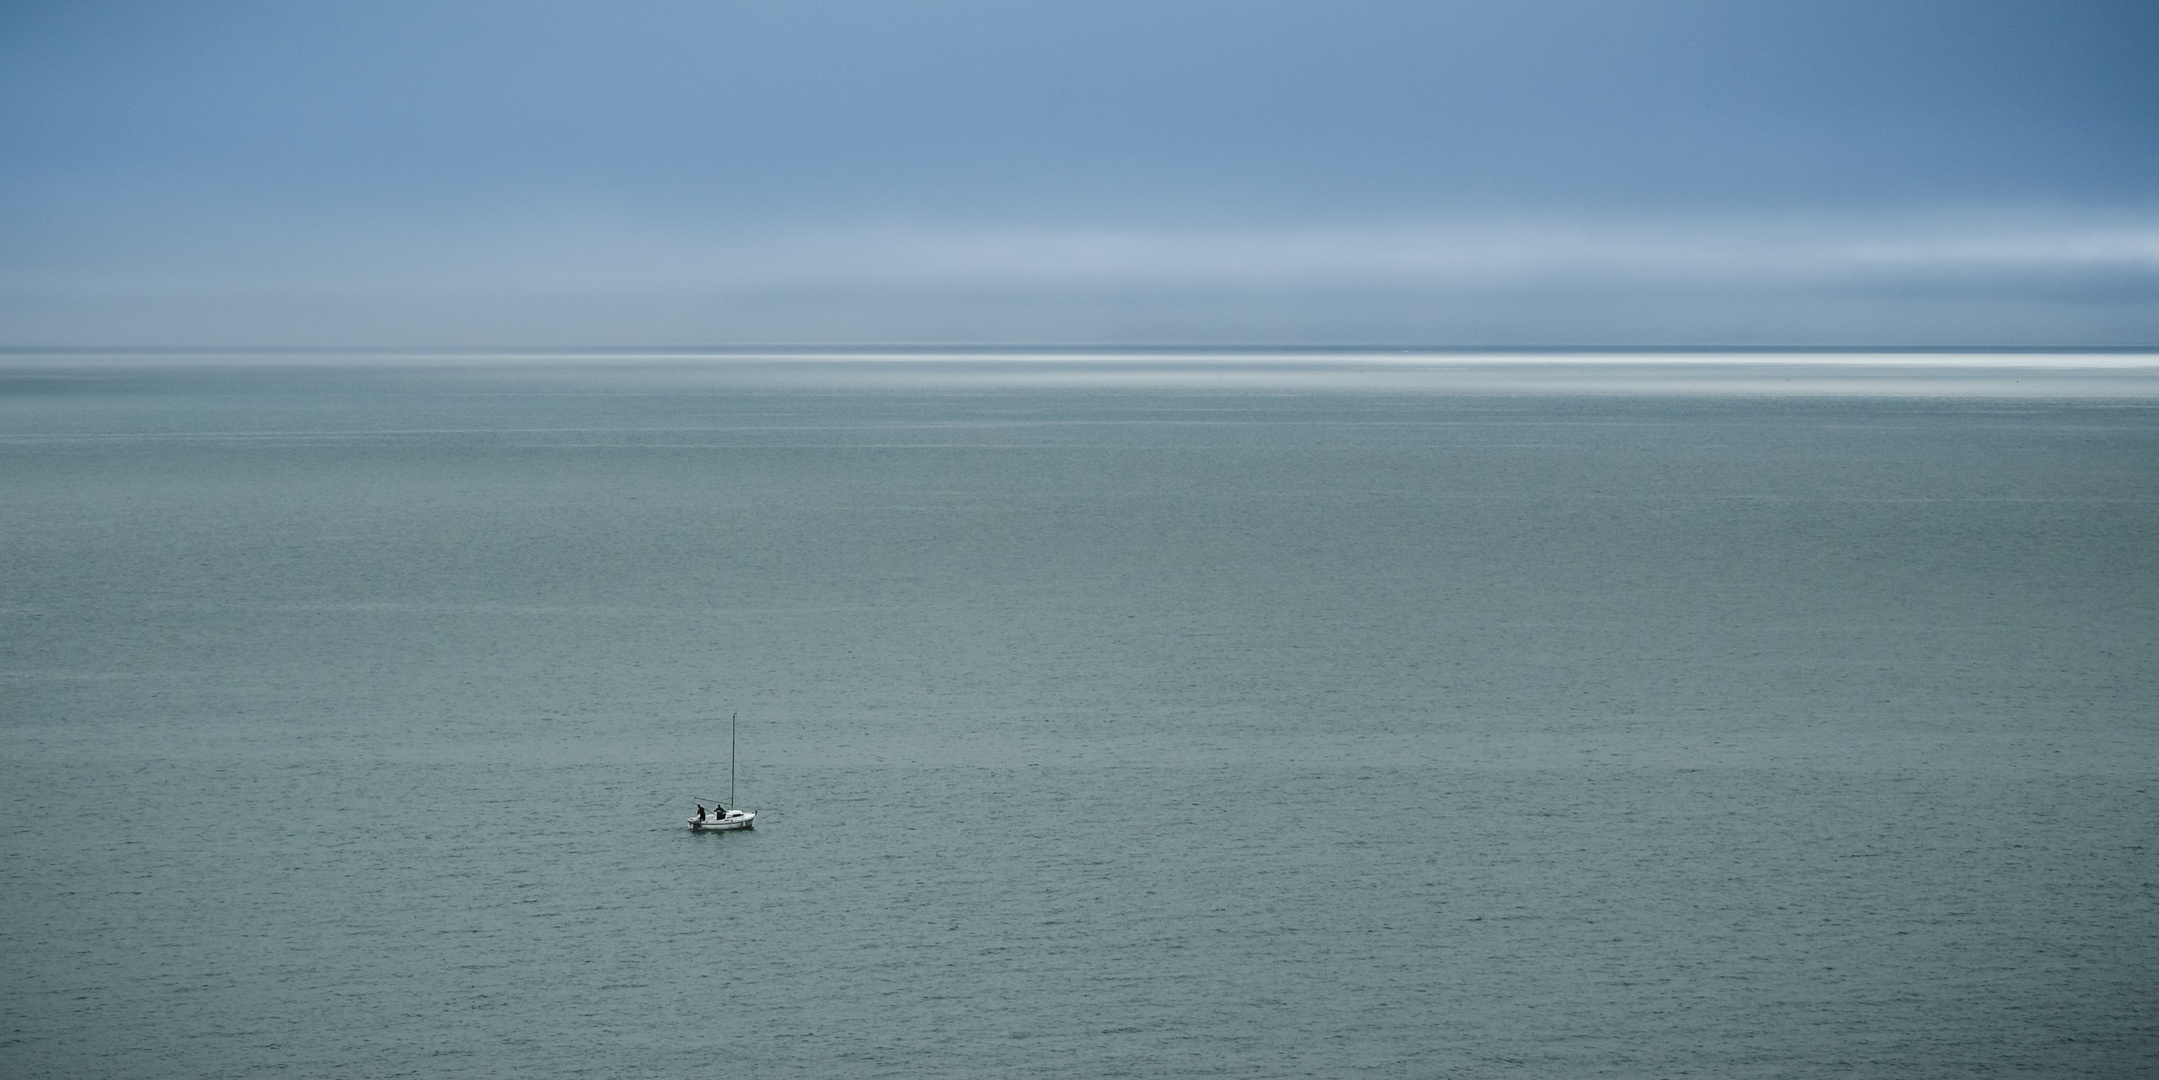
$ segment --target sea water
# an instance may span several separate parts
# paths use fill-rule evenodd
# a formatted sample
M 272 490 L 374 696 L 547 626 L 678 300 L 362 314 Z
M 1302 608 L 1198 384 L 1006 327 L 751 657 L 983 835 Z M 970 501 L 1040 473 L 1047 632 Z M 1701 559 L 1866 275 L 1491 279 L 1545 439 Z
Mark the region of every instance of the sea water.
M 998 376 L 697 361 L 248 360 L 195 356 L 138 364 L 16 359 L 0 390 L 0 1074 L 29 1077 L 2126 1076 L 2159 1067 L 2159 411 L 2137 398 L 1773 392 L 1321 385 L 1122 370 L 1046 380 L 1024 363 Z M 692 835 L 683 820 L 728 795 L 760 816 L 754 832 Z

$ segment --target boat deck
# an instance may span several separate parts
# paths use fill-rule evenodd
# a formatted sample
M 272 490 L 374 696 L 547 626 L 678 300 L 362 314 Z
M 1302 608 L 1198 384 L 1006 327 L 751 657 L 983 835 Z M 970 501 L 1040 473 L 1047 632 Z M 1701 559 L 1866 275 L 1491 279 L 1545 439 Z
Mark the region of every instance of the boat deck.
M 749 829 L 754 827 L 755 812 L 734 810 L 721 815 L 716 814 L 701 818 L 693 817 L 687 820 L 688 827 L 693 831 L 719 831 Z

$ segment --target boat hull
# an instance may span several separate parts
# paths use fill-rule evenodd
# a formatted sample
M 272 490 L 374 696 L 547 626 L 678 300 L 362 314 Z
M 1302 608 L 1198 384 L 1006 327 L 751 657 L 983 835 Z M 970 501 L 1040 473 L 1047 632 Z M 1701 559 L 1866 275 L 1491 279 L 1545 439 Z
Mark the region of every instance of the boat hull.
M 723 831 L 746 830 L 754 827 L 755 812 L 735 810 L 722 815 L 713 815 L 703 819 L 692 818 L 687 821 L 690 831 Z

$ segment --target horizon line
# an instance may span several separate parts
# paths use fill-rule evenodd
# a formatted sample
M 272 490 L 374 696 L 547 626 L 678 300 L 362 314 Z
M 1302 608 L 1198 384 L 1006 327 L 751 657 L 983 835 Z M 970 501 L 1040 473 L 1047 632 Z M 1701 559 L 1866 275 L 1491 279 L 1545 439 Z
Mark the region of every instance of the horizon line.
M 1306 355 L 1403 353 L 1449 355 L 1527 354 L 1532 355 L 1672 355 L 1764 354 L 1787 355 L 1944 355 L 2159 354 L 2159 343 L 2141 344 L 1506 344 L 1172 343 L 1003 342 L 987 343 L 799 342 L 778 343 L 570 344 L 420 344 L 386 345 L 326 344 L 68 345 L 0 344 L 0 355 L 128 355 L 281 354 L 370 355 L 397 354 L 586 356 L 600 354 L 696 355 L 713 354 L 808 354 L 838 352 L 870 354 L 1097 354 L 1140 353 L 1298 354 Z

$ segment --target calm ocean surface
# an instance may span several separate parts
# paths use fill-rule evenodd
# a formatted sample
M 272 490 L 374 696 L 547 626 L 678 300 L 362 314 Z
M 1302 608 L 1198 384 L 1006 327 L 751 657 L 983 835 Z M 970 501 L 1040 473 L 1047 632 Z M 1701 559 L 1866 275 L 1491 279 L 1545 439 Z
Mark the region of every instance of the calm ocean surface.
M 2159 413 L 2154 396 L 2044 398 L 1990 391 L 1761 393 L 1305 385 L 1187 365 L 1176 378 L 842 365 L 801 376 L 700 361 L 100 362 L 0 357 L 0 1052 L 5 1077 L 1513 1077 L 2122 1076 L 2159 1074 Z M 689 835 L 692 799 L 726 795 L 729 713 L 741 713 L 740 804 L 761 814 L 754 833 Z

